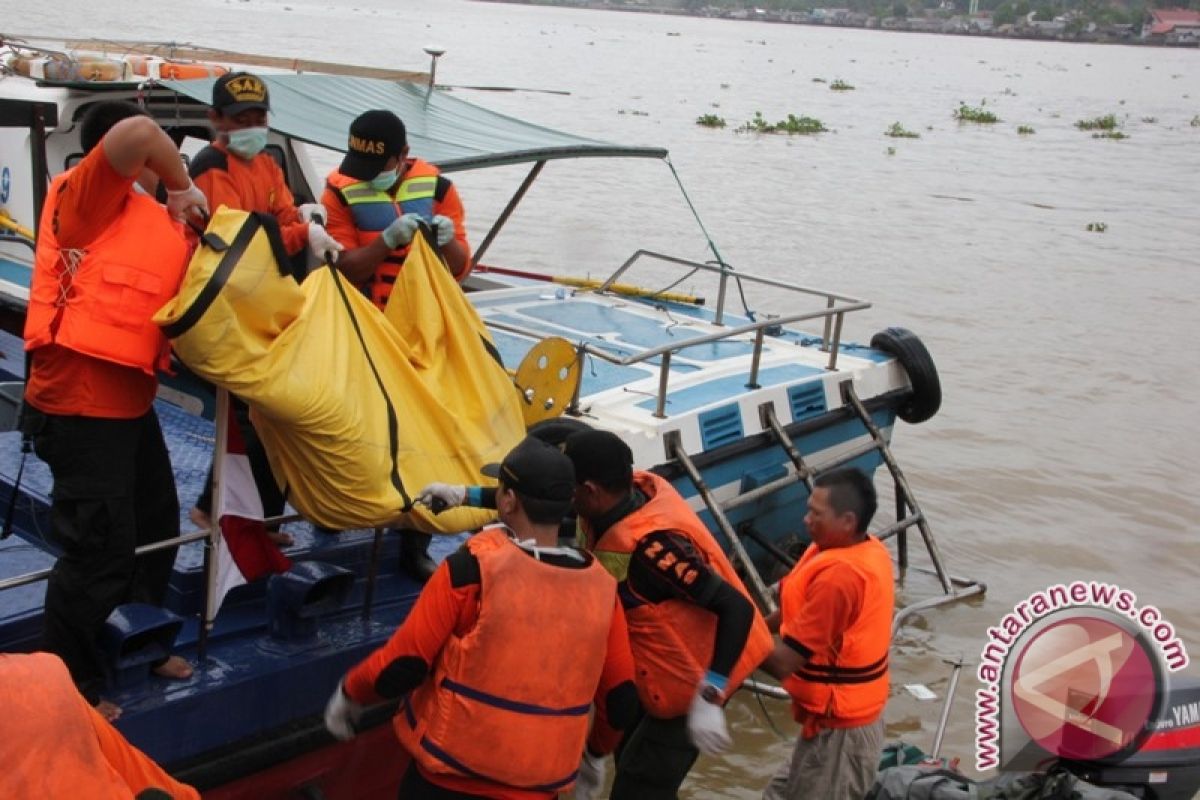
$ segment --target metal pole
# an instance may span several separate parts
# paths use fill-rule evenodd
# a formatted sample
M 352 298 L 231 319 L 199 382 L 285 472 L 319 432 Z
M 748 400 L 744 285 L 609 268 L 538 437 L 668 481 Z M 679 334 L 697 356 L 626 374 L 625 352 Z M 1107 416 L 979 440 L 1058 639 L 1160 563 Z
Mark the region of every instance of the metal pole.
M 960 657 L 953 665 L 953 670 L 935 737 L 931 754 L 934 759 L 938 758 L 947 726 L 961 670 L 964 664 Z
M 48 171 L 45 141 L 46 137 L 46 121 L 45 112 L 41 104 L 36 104 L 32 110 L 31 141 L 31 162 L 33 185 L 33 227 L 36 235 L 40 221 L 48 187 L 47 181 Z
M 546 164 L 545 159 L 536 162 L 522 182 L 486 235 L 474 254 L 472 260 L 473 265 L 477 266 L 481 259 L 528 190 Z
M 217 567 L 219 563 L 218 549 L 221 545 L 220 522 L 225 506 L 225 489 L 222 472 L 223 457 L 227 449 L 230 400 L 228 390 L 218 387 L 216 392 L 215 413 L 216 430 L 214 444 L 212 502 L 210 513 L 209 541 L 205 549 L 204 568 L 204 593 L 201 622 L 198 634 L 197 652 L 198 660 L 203 661 L 206 656 L 207 642 L 213 627 L 218 605 L 217 592 Z
M 656 406 L 654 417 L 660 419 L 666 419 L 665 406 L 669 375 L 669 370 L 671 355 L 670 351 L 662 353 L 662 359 L 659 383 Z
M 366 584 L 364 592 L 364 599 L 362 613 L 363 619 L 369 619 L 373 605 L 373 600 L 382 548 L 382 540 L 386 529 L 382 527 L 375 527 L 374 532 L 374 537 Z
M 897 529 L 897 560 L 900 570 L 906 570 L 908 566 L 907 525 Z M 907 519 L 907 506 L 903 488 L 898 481 L 894 481 L 896 516 L 899 525 Z
M 758 382 L 758 376 L 764 339 L 764 328 L 759 328 L 756 332 L 754 349 L 752 357 L 752 361 L 750 377 L 748 383 L 744 385 L 750 389 L 756 389 L 761 388 Z
M 424 48 L 424 52 L 431 56 L 431 62 L 430 71 L 426 94 L 426 100 L 428 100 L 431 94 L 435 84 L 435 80 L 437 61 L 445 52 L 443 48 L 432 46 L 428 46 Z

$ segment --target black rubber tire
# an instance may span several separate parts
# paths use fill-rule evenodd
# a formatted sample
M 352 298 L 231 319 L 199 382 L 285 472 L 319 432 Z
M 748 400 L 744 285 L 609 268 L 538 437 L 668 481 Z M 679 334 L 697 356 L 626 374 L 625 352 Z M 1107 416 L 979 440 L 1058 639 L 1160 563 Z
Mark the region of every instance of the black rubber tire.
M 547 443 L 557 447 L 563 444 L 567 437 L 579 431 L 592 430 L 591 426 L 579 419 L 567 416 L 561 416 L 554 418 L 542 420 L 527 428 L 527 434 L 535 437 Z
M 898 417 L 911 424 L 917 424 L 932 418 L 941 407 L 942 393 L 938 371 L 928 350 L 917 336 L 905 328 L 890 327 L 873 335 L 870 344 L 872 348 L 888 353 L 895 357 L 905 371 L 911 384 L 912 392 L 898 410 Z

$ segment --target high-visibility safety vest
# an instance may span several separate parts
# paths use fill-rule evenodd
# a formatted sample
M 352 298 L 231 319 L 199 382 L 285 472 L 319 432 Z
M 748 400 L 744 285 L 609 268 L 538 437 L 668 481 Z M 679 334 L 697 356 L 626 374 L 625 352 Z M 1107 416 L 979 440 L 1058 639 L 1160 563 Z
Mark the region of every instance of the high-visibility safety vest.
M 169 343 L 152 318 L 177 292 L 187 265 L 189 248 L 180 225 L 169 217 L 164 208 L 152 198 L 131 190 L 124 207 L 111 226 L 82 250 L 60 249 L 49 224 L 39 230 L 24 333 L 26 351 L 53 343 L 82 354 L 143 371 L 151 375 L 169 365 Z M 69 170 L 56 177 L 49 190 L 44 218 L 50 220 Z
M 490 528 L 470 539 L 466 545 L 479 561 L 481 576 L 479 616 L 473 629 L 461 638 L 451 637 L 436 661 L 433 676 L 404 700 L 393 724 L 402 744 L 427 773 L 474 778 L 531 791 L 561 792 L 574 784 L 588 729 L 588 715 L 606 658 L 608 637 L 616 598 L 616 583 L 595 561 L 580 570 L 542 563 L 521 550 L 500 528 Z
M 650 715 L 667 720 L 687 713 L 695 692 L 711 662 L 717 624 L 717 615 L 693 603 L 675 598 L 658 603 L 624 604 L 635 667 L 635 681 L 641 703 Z M 620 582 L 626 580 L 630 558 L 642 537 L 659 530 L 686 537 L 710 569 L 744 595 L 753 607 L 753 600 L 713 536 L 679 494 L 666 480 L 650 472 L 634 471 L 634 486 L 646 496 L 647 503 L 606 530 L 592 548 L 597 558 Z M 774 640 L 756 606 L 752 625 L 744 647 L 729 676 L 726 697 L 736 691 L 772 650 Z
M 803 667 L 782 683 L 792 697 L 797 720 L 803 721 L 807 717 L 869 725 L 881 714 L 888 699 L 889 685 L 888 659 L 894 603 L 894 585 L 891 559 L 885 546 L 874 535 L 853 546 L 823 550 L 810 546 L 781 586 L 781 619 L 798 613 L 793 600 L 807 597 L 807 588 L 816 577 L 827 569 L 852 569 L 866 582 L 861 612 L 843 634 L 839 644 L 829 652 L 815 652 Z
M 350 209 L 354 223 L 359 232 L 360 246 L 368 245 L 378 238 L 387 227 L 401 215 L 409 213 L 418 214 L 428 222 L 432 222 L 439 171 L 437 167 L 420 159 L 413 159 L 394 194 L 373 188 L 370 181 L 360 181 L 336 172 L 329 176 L 328 184 Z M 384 308 L 408 251 L 406 246 L 391 251 L 377 267 L 369 287 L 369 297 L 380 309 Z

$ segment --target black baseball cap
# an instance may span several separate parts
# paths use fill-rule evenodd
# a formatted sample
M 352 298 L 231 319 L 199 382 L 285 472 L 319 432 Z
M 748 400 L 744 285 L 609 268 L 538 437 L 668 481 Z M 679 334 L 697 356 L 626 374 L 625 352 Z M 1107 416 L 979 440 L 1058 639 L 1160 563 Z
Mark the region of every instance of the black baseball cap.
M 616 489 L 627 487 L 632 483 L 633 454 L 628 445 L 612 432 L 600 430 L 586 430 L 573 433 L 564 442 L 564 453 L 573 464 L 576 481 L 582 483 L 591 480 L 607 488 Z
M 270 107 L 268 90 L 264 81 L 257 76 L 246 72 L 231 72 L 220 77 L 213 83 L 212 108 L 226 116 L 232 116 L 249 109 L 260 109 L 269 111 Z
M 571 461 L 561 450 L 534 437 L 527 437 L 506 455 L 502 462 L 485 465 L 481 470 L 483 475 L 501 480 L 507 487 L 526 497 L 547 501 L 563 503 L 565 509 L 571 503 L 575 486 L 574 468 Z
M 406 129 L 399 117 L 387 110 L 371 110 L 360 115 L 350 124 L 347 152 L 338 170 L 344 175 L 360 180 L 370 180 L 383 171 L 385 163 L 392 157 L 399 155 L 407 144 Z

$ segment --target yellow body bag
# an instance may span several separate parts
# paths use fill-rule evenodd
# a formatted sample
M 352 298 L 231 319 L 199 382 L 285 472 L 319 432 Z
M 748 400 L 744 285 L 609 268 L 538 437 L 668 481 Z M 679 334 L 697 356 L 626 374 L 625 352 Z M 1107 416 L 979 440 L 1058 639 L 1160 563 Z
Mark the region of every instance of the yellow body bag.
M 386 316 L 332 267 L 320 267 L 300 283 L 286 273 L 287 258 L 272 217 L 221 208 L 216 212 L 191 261 L 178 296 L 156 315 L 180 359 L 200 376 L 246 401 L 274 472 L 290 503 L 310 521 L 336 530 L 387 525 L 447 534 L 477 528 L 495 517 L 491 510 L 455 507 L 435 516 L 411 500 L 429 482 L 474 485 L 494 483 L 480 475 L 481 465 L 499 461 L 525 435 L 519 399 L 481 319 L 422 236 L 416 237 L 392 292 Z

